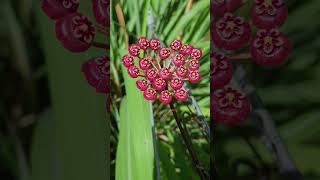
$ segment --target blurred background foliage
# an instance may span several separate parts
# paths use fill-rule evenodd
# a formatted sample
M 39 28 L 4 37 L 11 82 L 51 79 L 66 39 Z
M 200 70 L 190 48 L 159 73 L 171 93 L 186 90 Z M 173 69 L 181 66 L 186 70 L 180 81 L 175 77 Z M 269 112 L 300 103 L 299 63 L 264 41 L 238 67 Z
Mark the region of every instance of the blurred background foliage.
M 320 61 L 319 57 L 320 39 L 319 33 L 320 27 L 320 22 L 316 19 L 320 14 L 320 1 L 316 0 L 307 0 L 305 1 L 293 0 L 288 1 L 289 14 L 287 22 L 279 29 L 289 36 L 294 46 L 291 55 L 283 66 L 272 69 L 264 69 L 254 64 L 249 60 L 242 61 L 245 66 L 250 80 L 254 84 L 266 107 L 271 113 L 279 131 L 290 153 L 298 168 L 306 179 L 320 179 L 319 156 L 320 149 L 319 138 L 320 128 L 319 124 L 320 116 L 319 75 Z M 257 179 L 262 176 L 267 174 L 271 175 L 271 179 L 282 179 L 279 175 L 274 159 L 258 137 L 250 121 L 239 127 L 231 128 L 218 124 L 214 138 L 214 152 L 216 159 L 216 165 L 220 176 L 229 179 Z M 251 1 L 236 12 L 248 20 L 250 16 L 249 11 Z M 235 167 L 239 168 L 236 172 Z
M 160 161 L 160 169 L 161 179 L 199 179 L 191 163 L 190 156 L 186 153 L 187 149 L 183 142 L 178 128 L 169 107 L 162 104 L 158 101 L 152 103 L 153 111 L 146 107 L 145 103 L 149 104 L 143 97 L 142 93 L 135 87 L 135 81 L 127 75 L 126 69 L 122 68 L 121 58 L 127 51 L 128 44 L 136 43 L 137 39 L 142 36 L 153 37 L 157 37 L 163 42 L 166 47 L 176 38 L 181 39 L 183 43 L 191 43 L 194 47 L 201 48 L 203 52 L 203 56 L 200 60 L 201 66 L 200 70 L 203 77 L 201 83 L 189 87 L 199 104 L 208 121 L 210 112 L 209 86 L 210 62 L 209 58 L 210 42 L 209 30 L 210 24 L 210 19 L 209 0 L 185 0 L 181 1 L 175 0 L 168 1 L 148 0 L 135 0 L 129 1 L 121 0 L 119 1 L 112 1 L 111 10 L 111 25 L 110 29 L 111 37 L 111 67 L 112 97 L 111 154 L 111 171 L 117 172 L 111 176 L 117 179 L 126 180 L 120 173 L 132 173 L 131 179 L 150 179 L 147 172 L 150 172 L 156 176 L 154 165 L 146 166 L 150 161 L 155 164 L 153 153 L 146 150 L 146 145 L 142 144 L 144 141 L 152 143 L 152 137 L 145 132 L 151 132 L 151 126 L 150 122 L 154 121 L 156 132 L 158 157 Z M 198 120 L 195 116 L 189 101 L 187 104 L 177 103 L 179 110 L 178 114 L 184 120 L 191 135 L 197 153 L 204 168 L 209 171 L 209 155 L 210 151 L 208 142 L 205 138 L 199 126 Z M 154 19 L 154 24 L 150 18 L 150 11 Z M 146 113 L 150 113 L 151 117 L 141 115 Z M 137 158 L 142 154 L 144 155 L 144 159 Z M 143 169 L 144 172 L 138 173 L 138 169 Z
M 105 111 L 105 95 L 97 94 L 94 89 L 89 86 L 83 76 L 81 70 L 82 63 L 90 58 L 103 55 L 106 51 L 99 49 L 91 49 L 85 53 L 75 54 L 65 50 L 55 37 L 54 28 L 54 22 L 45 15 L 40 8 L 40 0 L 2 0 L 0 4 L 0 30 L 0 79 L 1 83 L 0 104 L 0 180 L 65 180 L 76 179 L 80 180 L 97 179 L 109 179 L 108 156 L 109 144 L 108 117 Z M 91 1 L 81 1 L 80 10 L 83 14 L 92 17 Z M 97 41 L 108 42 L 107 38 L 98 35 Z

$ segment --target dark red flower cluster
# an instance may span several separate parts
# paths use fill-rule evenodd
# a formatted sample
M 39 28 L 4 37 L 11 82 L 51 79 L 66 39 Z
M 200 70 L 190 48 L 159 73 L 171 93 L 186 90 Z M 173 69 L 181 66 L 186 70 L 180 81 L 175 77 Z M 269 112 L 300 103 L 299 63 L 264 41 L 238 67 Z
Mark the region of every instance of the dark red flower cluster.
M 232 68 L 231 63 L 232 57 L 237 57 L 236 50 L 243 49 L 248 46 L 248 52 L 246 57 L 251 58 L 259 65 L 265 67 L 271 67 L 282 64 L 287 58 L 291 49 L 291 44 L 286 36 L 276 29 L 284 23 L 287 17 L 287 7 L 283 0 L 254 0 L 251 10 L 251 23 L 246 22 L 244 18 L 233 14 L 244 2 L 240 0 L 212 0 L 211 7 L 214 19 L 211 31 L 211 36 L 213 44 L 215 48 L 211 55 L 211 88 L 216 89 L 212 95 L 212 115 L 215 120 L 229 124 L 236 124 L 246 119 L 250 113 L 249 103 L 247 98 L 240 91 L 233 88 L 229 85 L 232 78 Z M 253 25 L 258 29 L 255 32 Z
M 82 71 L 84 74 L 86 79 L 91 86 L 95 88 L 97 92 L 102 93 L 106 93 L 110 92 L 109 81 L 110 73 L 109 68 L 109 64 L 110 60 L 109 59 L 106 55 L 98 57 L 92 58 L 88 60 L 83 64 L 82 65 Z
M 83 52 L 90 48 L 93 45 L 96 29 L 102 29 L 105 33 L 109 27 L 109 0 L 92 0 L 93 14 L 98 25 L 95 27 L 88 17 L 78 12 L 79 0 L 42 0 L 41 5 L 43 12 L 51 19 L 55 22 L 55 30 L 56 36 L 65 49 L 67 49 L 72 52 L 77 53 Z M 109 82 L 109 58 L 105 55 L 93 58 L 86 61 L 82 66 L 82 71 L 84 74 L 85 78 L 90 85 L 96 89 L 96 92 L 103 93 L 110 93 Z M 109 98 L 107 95 L 107 110 L 109 110 Z
M 169 104 L 173 99 L 174 96 L 177 101 L 184 101 L 189 98 L 188 93 L 183 87 L 185 81 L 189 81 L 191 83 L 196 83 L 200 81 L 201 77 L 199 71 L 200 65 L 199 60 L 202 55 L 202 51 L 188 44 L 184 44 L 179 40 L 175 40 L 170 44 L 170 48 L 163 47 L 157 38 L 153 38 L 149 40 L 145 37 L 141 37 L 136 44 L 131 44 L 128 49 L 129 53 L 122 57 L 122 62 L 130 77 L 135 78 L 142 77 L 136 81 L 137 88 L 142 91 L 146 100 L 154 100 L 159 99 L 164 104 Z
M 61 43 L 64 47 L 72 52 L 81 52 L 85 51 L 90 48 L 93 42 L 96 32 L 96 28 L 87 16 L 83 15 L 78 12 L 79 0 L 41 0 L 41 6 L 44 13 L 50 18 L 55 21 L 55 25 L 56 37 Z M 93 13 L 97 23 L 102 27 L 98 27 L 107 29 L 109 26 L 109 14 L 107 10 L 109 9 L 109 0 L 92 0 Z

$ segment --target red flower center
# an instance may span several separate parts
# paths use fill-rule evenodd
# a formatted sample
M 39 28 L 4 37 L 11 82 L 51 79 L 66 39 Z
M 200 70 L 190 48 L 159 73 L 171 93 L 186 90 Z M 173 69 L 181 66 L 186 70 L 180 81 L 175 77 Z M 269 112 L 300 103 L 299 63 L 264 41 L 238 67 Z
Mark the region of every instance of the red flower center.
M 273 55 L 275 53 L 280 50 L 284 43 L 280 35 L 279 31 L 275 30 L 265 31 L 267 30 L 260 30 L 257 34 L 257 38 L 254 40 L 253 45 L 256 48 L 263 52 L 263 54 L 269 55 Z
M 255 10 L 257 14 L 262 15 L 266 15 L 275 16 L 277 13 L 277 8 L 279 8 L 284 5 L 284 4 L 283 0 L 257 0 L 255 1 L 256 5 L 257 5 Z
M 73 22 L 73 30 L 75 37 L 81 40 L 81 41 L 86 43 L 89 44 L 93 41 L 93 38 L 95 33 L 95 29 L 93 25 L 86 16 L 78 15 L 76 16 L 74 16 L 72 20 Z
M 240 17 L 235 17 L 231 14 L 230 13 L 226 13 L 224 17 L 220 20 L 219 20 L 217 24 L 218 34 L 224 38 L 227 39 L 232 39 L 235 37 L 239 37 L 243 35 L 244 33 L 244 19 Z
M 242 101 L 245 97 L 244 94 L 241 93 L 234 89 L 230 87 L 226 87 L 225 90 L 226 91 L 216 91 L 215 95 L 218 97 L 218 101 L 219 107 L 224 108 L 234 108 L 241 109 L 242 105 Z

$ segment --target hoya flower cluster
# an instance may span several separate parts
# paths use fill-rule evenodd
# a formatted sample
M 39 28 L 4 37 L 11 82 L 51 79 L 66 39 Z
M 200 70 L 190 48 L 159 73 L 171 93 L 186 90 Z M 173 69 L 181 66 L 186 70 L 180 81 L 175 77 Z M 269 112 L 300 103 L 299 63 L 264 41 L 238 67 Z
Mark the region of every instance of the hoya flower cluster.
M 107 9 L 109 9 L 109 0 L 92 0 L 92 10 L 96 23 L 94 23 L 86 16 L 78 12 L 79 4 L 79 0 L 41 0 L 41 7 L 43 11 L 55 24 L 55 29 L 56 37 L 64 48 L 74 53 L 80 53 L 87 50 L 94 45 L 94 40 L 97 29 L 107 35 L 107 30 L 109 27 L 109 15 Z M 109 84 L 109 57 L 105 54 L 98 57 L 93 57 L 86 61 L 82 66 L 82 71 L 86 79 L 91 86 L 95 88 L 98 93 L 110 93 Z M 109 96 L 107 96 L 107 111 L 108 107 Z
M 243 51 L 247 50 L 247 57 L 251 59 L 258 65 L 264 67 L 272 67 L 283 64 L 287 58 L 291 49 L 291 45 L 288 38 L 276 28 L 280 26 L 285 22 L 288 12 L 284 0 L 254 0 L 251 10 L 251 20 L 247 21 L 242 17 L 233 14 L 242 4 L 243 0 L 213 0 L 211 10 L 214 16 L 211 34 L 214 50 L 211 56 L 211 88 L 215 89 L 211 98 L 212 102 L 212 115 L 215 120 L 229 124 L 237 124 L 247 119 L 250 113 L 250 107 L 247 97 L 240 91 L 230 86 L 233 72 L 231 62 L 233 57 L 236 57 L 239 50 Z
M 200 81 L 201 77 L 199 70 L 200 65 L 199 60 L 202 55 L 202 51 L 188 44 L 184 44 L 179 40 L 175 40 L 170 44 L 170 48 L 163 47 L 157 38 L 148 39 L 144 37 L 138 39 L 137 44 L 131 44 L 128 49 L 129 53 L 122 57 L 122 62 L 131 78 L 137 78 L 136 85 L 138 89 L 142 91 L 146 100 L 154 100 L 158 99 L 165 104 L 170 104 L 174 97 L 177 101 L 185 101 L 189 98 L 188 93 L 184 88 L 184 84 L 187 80 L 191 83 L 196 83 Z

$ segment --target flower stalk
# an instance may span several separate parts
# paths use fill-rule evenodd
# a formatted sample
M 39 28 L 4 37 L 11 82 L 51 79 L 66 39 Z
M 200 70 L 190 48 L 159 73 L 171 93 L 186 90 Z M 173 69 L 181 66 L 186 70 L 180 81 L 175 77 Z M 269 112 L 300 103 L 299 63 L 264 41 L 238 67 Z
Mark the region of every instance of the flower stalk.
M 108 44 L 97 42 L 94 41 L 92 44 L 93 47 L 100 48 L 102 49 L 109 50 L 110 46 Z
M 269 151 L 276 157 L 278 166 L 280 170 L 280 174 L 287 178 L 291 180 L 301 180 L 303 179 L 301 174 L 295 165 L 291 157 L 276 128 L 271 116 L 269 112 L 265 109 L 261 99 L 257 93 L 253 85 L 249 81 L 246 76 L 244 68 L 239 63 L 234 63 L 235 70 L 234 73 L 234 77 L 235 81 L 233 82 L 241 88 L 247 95 L 252 108 L 252 117 L 255 126 Z
M 185 126 L 183 126 L 183 123 L 179 118 L 177 114 L 177 111 L 173 103 L 171 101 L 170 106 L 170 108 L 180 131 L 183 139 L 190 155 L 191 157 L 192 162 L 197 172 L 201 179 L 202 180 L 207 180 L 208 178 L 208 176 L 201 165 L 196 153 L 192 145 L 191 139 L 190 136 L 185 128 Z

